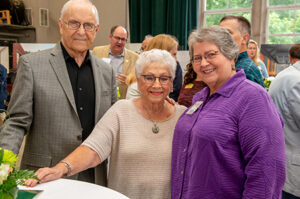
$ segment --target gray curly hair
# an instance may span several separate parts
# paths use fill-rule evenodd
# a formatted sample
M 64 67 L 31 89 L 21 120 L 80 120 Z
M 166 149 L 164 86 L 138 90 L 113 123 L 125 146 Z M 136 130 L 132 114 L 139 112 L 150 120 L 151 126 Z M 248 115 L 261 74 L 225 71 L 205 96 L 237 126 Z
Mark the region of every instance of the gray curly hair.
M 219 48 L 221 53 L 226 57 L 231 60 L 236 60 L 239 53 L 239 49 L 237 45 L 235 43 L 231 35 L 226 29 L 219 26 L 209 26 L 211 27 L 206 27 L 198 30 L 194 30 L 190 35 L 188 39 L 189 52 L 191 60 L 193 59 L 193 55 L 194 51 L 193 47 L 196 42 L 201 42 L 206 41 L 210 42 L 214 44 Z

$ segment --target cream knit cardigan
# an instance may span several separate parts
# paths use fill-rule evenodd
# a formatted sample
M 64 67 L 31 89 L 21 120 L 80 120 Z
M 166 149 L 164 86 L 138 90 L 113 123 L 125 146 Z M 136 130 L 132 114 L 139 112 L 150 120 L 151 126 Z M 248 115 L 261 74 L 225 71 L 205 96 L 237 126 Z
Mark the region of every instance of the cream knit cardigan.
M 156 135 L 152 132 L 153 122 L 147 119 L 140 114 L 136 108 L 132 100 L 120 100 L 113 105 L 96 125 L 90 136 L 82 143 L 97 152 L 102 162 L 110 156 L 109 172 L 108 177 L 108 187 L 113 189 L 123 194 L 132 199 L 159 199 L 170 198 L 170 185 L 171 163 L 171 152 L 173 133 L 177 120 L 186 108 L 176 104 L 176 110 L 172 117 L 165 121 L 158 123 L 159 131 Z

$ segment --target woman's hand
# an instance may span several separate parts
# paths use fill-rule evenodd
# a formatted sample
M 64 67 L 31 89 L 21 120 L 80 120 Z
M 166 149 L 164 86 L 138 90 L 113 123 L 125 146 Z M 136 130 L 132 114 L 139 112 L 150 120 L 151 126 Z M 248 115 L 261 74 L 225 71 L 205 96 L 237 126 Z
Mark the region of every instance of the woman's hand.
M 61 164 L 57 164 L 57 165 L 51 168 L 45 167 L 46 168 L 41 168 L 36 171 L 35 174 L 36 175 L 39 180 L 40 178 L 40 183 L 45 182 L 46 182 L 54 180 L 61 178 L 64 174 L 68 172 L 66 167 L 65 166 Z M 29 179 L 25 181 L 25 185 L 32 187 L 36 185 L 38 182 L 37 180 L 33 179 Z

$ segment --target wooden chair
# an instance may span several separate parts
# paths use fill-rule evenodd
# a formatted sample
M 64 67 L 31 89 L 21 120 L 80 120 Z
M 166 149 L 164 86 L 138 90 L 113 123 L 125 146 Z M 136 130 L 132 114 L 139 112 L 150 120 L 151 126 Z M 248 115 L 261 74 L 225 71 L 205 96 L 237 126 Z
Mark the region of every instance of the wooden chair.
M 10 14 L 9 10 L 1 10 L 0 13 L 0 23 L 11 24 L 10 15 Z

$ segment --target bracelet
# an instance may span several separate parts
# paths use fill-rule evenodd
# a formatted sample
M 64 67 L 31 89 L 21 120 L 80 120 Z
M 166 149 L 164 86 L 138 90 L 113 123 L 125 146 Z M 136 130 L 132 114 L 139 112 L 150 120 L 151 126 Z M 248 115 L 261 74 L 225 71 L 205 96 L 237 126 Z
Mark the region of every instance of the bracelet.
M 59 163 L 63 164 L 67 167 L 68 171 L 66 175 L 66 176 L 70 176 L 71 174 L 71 165 L 66 161 L 60 161 Z

